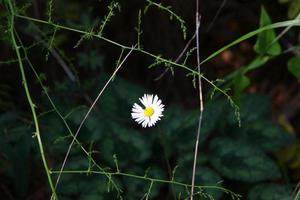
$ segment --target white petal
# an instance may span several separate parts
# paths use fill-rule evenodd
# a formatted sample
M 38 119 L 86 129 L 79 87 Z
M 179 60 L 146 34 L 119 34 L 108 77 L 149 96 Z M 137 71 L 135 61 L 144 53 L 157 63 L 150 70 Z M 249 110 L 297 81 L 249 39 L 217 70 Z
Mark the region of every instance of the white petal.
M 146 107 L 150 104 L 148 104 L 146 95 L 143 96 L 143 97 L 139 99 L 144 106 L 145 107 Z
M 131 113 L 132 118 L 134 119 L 142 117 L 143 116 L 139 113 Z
M 142 124 L 143 127 L 147 127 L 147 126 L 149 122 L 149 118 L 145 118 L 144 122 Z
M 153 95 L 148 95 L 148 100 L 149 104 L 153 104 Z
M 158 102 L 161 100 L 159 100 L 157 95 L 155 95 L 153 100 L 153 104 L 156 105 L 158 105 Z
M 143 112 L 143 108 L 137 104 L 136 103 L 133 105 L 132 112 L 141 113 Z

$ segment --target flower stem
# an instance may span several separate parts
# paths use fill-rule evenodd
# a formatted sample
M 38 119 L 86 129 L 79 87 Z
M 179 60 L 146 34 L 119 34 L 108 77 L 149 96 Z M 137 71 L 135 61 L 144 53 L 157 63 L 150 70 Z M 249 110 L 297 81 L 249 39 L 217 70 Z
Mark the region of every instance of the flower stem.
M 45 155 L 44 150 L 43 144 L 42 142 L 40 133 L 38 120 L 35 108 L 36 107 L 33 102 L 31 96 L 28 86 L 26 77 L 23 64 L 21 55 L 19 50 L 20 48 L 17 43 L 16 40 L 14 30 L 14 26 L 15 12 L 13 4 L 14 3 L 10 0 L 6 0 L 5 2 L 10 15 L 9 16 L 9 32 L 13 47 L 16 53 L 20 70 L 22 79 L 22 84 L 23 84 L 26 96 L 31 109 L 32 114 L 35 128 L 35 135 L 37 139 L 39 148 L 41 154 L 42 160 L 46 173 L 48 181 L 49 184 L 52 191 L 52 194 L 51 199 L 53 200 L 58 200 L 51 177 L 50 172 Z

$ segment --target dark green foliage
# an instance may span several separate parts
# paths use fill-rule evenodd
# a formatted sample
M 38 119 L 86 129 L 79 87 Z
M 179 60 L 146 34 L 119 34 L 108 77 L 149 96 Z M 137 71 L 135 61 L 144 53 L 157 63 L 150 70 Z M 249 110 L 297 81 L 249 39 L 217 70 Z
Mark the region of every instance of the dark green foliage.
M 295 57 L 291 58 L 288 62 L 288 71 L 294 75 L 299 81 L 300 79 L 300 58 L 298 57 Z
M 104 200 L 109 199 L 183 199 L 189 196 L 195 139 L 199 117 L 199 110 L 186 108 L 172 99 L 162 101 L 166 105 L 163 119 L 153 128 L 143 129 L 132 120 L 130 114 L 132 105 L 145 93 L 162 92 L 157 89 L 161 85 L 151 87 L 153 91 L 148 91 L 137 84 L 142 80 L 137 79 L 135 84 L 119 77 L 123 75 L 127 78 L 138 71 L 139 79 L 144 79 L 146 73 L 141 73 L 132 60 L 138 60 L 138 65 L 148 66 L 144 58 L 130 56 L 129 62 L 133 70 L 116 76 L 106 89 L 85 122 L 72 149 L 60 181 L 56 189 L 60 199 Z M 75 1 L 71 3 L 50 0 L 45 7 L 47 15 L 38 20 L 21 18 L 16 16 L 12 31 L 18 37 L 16 47 L 23 53 L 28 51 L 28 58 L 23 60 L 30 92 L 39 113 L 38 120 L 47 161 L 51 170 L 54 183 L 68 148 L 79 125 L 89 109 L 90 105 L 109 78 L 108 72 L 112 72 L 116 66 L 113 46 L 123 51 L 118 63 L 131 46 L 124 46 L 120 41 L 130 45 L 136 42 L 134 38 L 126 39 L 123 24 L 130 30 L 130 15 L 119 15 L 121 3 L 100 1 L 96 3 Z M 197 162 L 195 199 L 229 199 L 231 193 L 222 187 L 232 186 L 233 191 L 248 193 L 249 199 L 288 199 L 291 188 L 285 185 L 287 181 L 283 175 L 282 170 L 274 158 L 277 151 L 295 142 L 295 138 L 289 134 L 271 118 L 269 99 L 263 96 L 242 93 L 250 84 L 250 77 L 246 73 L 264 65 L 269 59 L 281 54 L 281 49 L 273 29 L 268 29 L 258 34 L 255 50 L 259 55 L 248 65 L 242 67 L 229 80 L 233 77 L 234 97 L 240 108 L 242 127 L 237 126 L 236 114 L 228 99 L 206 100 L 200 138 L 200 148 Z M 10 112 L 0 113 L 0 168 L 1 188 L 7 188 L 13 199 L 30 199 L 33 191 L 48 188 L 41 160 L 41 150 L 37 149 L 36 135 L 33 131 L 32 116 L 26 112 Z M 169 66 L 174 76 L 176 66 L 190 71 L 194 68 L 185 65 L 194 58 L 195 48 L 189 49 L 187 54 L 190 59 L 184 61 L 184 66 L 174 63 L 172 58 L 165 58 L 164 53 L 156 56 L 153 46 L 153 54 L 141 49 L 140 39 L 147 40 L 146 32 L 142 35 L 144 23 L 140 21 L 148 16 L 142 16 L 139 8 L 138 48 L 133 52 L 150 56 L 155 62 L 149 66 Z M 185 39 L 188 30 L 185 21 L 167 6 L 148 0 L 145 11 L 151 6 L 157 7 L 179 23 Z M 6 99 L 12 99 L 5 84 L 0 84 L 0 110 L 6 110 L 18 107 Z M 77 79 L 70 81 L 66 79 L 60 67 L 52 67 L 51 62 L 61 65 L 60 60 L 66 61 L 67 66 Z M 262 7 L 261 11 L 260 28 L 272 24 L 267 11 Z M 289 63 L 288 70 L 299 79 L 298 59 L 293 58 Z M 158 25 L 171 40 L 168 44 L 168 50 L 177 39 L 172 33 L 164 30 L 165 21 Z M 2 35 L 6 37 L 7 25 L 6 13 L 0 15 Z M 29 4 L 20 5 L 16 12 L 25 16 Z M 28 65 L 29 58 L 33 62 L 39 75 L 35 77 Z M 48 86 L 40 98 L 41 89 L 37 84 L 37 78 Z M 45 40 L 42 49 L 46 56 L 47 66 L 39 53 L 41 40 Z M 250 37 L 245 35 L 216 54 Z M 60 57 L 51 58 L 50 49 L 55 49 Z M 115 29 L 106 23 L 120 20 Z M 107 10 L 99 9 L 98 4 L 108 3 Z M 214 85 L 214 89 L 229 98 L 228 94 Z M 6 64 L 17 63 L 13 58 L 1 63 Z M 48 95 L 50 95 L 55 107 L 49 103 Z M 76 40 L 72 40 L 73 34 L 80 34 Z M 29 10 L 38 18 L 39 12 Z M 286 22 L 279 26 L 284 27 L 290 24 Z M 155 28 L 151 28 L 151 35 L 155 33 Z M 154 80 L 149 76 L 145 82 Z M 31 48 L 24 48 L 32 42 Z M 123 34 L 116 34 L 120 29 Z M 176 51 L 165 54 L 173 55 Z M 196 73 L 192 73 L 196 81 Z M 48 190 L 44 196 L 49 196 Z
M 77 176 L 65 175 L 62 180 L 60 185 L 62 186 L 58 187 L 58 192 L 62 194 L 61 196 L 63 200 L 71 199 L 76 196 L 80 199 L 85 199 L 89 200 L 100 199 L 100 200 L 111 199 L 115 198 L 114 191 L 110 192 L 107 192 L 107 181 L 104 177 L 100 176 L 87 176 L 86 174 L 82 174 Z
M 80 53 L 78 54 L 79 60 L 79 65 L 85 67 L 89 68 L 93 70 L 97 70 L 96 69 L 103 66 L 103 64 L 104 60 L 103 55 L 99 54 L 99 52 L 95 50 L 91 50 L 90 52 Z
M 32 160 L 31 155 L 33 151 L 32 130 L 28 124 L 27 125 L 19 119 L 20 115 L 21 114 L 13 112 L 7 112 L 0 115 L 0 125 L 1 129 L 0 146 L 1 152 L 0 167 L 0 171 L 4 180 L 6 184 L 13 185 L 13 190 L 18 198 L 24 198 L 27 194 L 30 180 L 30 176 L 32 168 L 31 162 Z
M 142 88 L 116 77 L 112 85 L 108 87 L 102 97 L 84 125 L 78 138 L 82 145 L 91 151 L 91 156 L 108 171 L 117 171 L 113 156 L 118 155 L 117 163 L 120 171 L 137 175 L 151 177 L 161 179 L 168 179 L 171 175 L 166 166 L 166 158 L 171 164 L 171 171 L 177 165 L 173 178 L 177 182 L 189 182 L 191 178 L 191 172 L 193 157 L 194 138 L 198 123 L 199 110 L 186 110 L 176 104 L 166 106 L 163 119 L 159 122 L 158 126 L 147 130 L 141 129 L 130 117 L 130 110 L 133 103 L 137 102 L 142 93 Z M 241 96 L 241 111 L 242 127 L 238 129 L 232 109 L 227 101 L 220 100 L 208 102 L 205 106 L 201 136 L 201 141 L 196 180 L 197 185 L 208 186 L 222 186 L 223 180 L 234 180 L 252 184 L 281 179 L 281 173 L 277 163 L 268 155 L 287 145 L 293 143 L 294 139 L 270 119 L 270 103 L 267 97 L 249 94 Z M 73 196 L 80 196 L 80 199 L 93 199 L 99 196 L 104 199 L 117 197 L 116 189 L 107 193 L 108 179 L 102 174 L 63 174 L 58 189 L 59 195 L 64 199 L 69 199 Z M 58 169 L 72 137 L 64 125 L 62 120 L 53 111 L 43 114 L 39 117 L 44 140 L 47 147 L 47 152 L 59 158 L 55 168 Z M 119 188 L 126 192 L 121 195 L 127 199 L 137 199 L 148 193 L 150 181 L 118 176 L 112 178 L 117 184 Z M 54 103 L 64 111 L 65 120 L 70 126 L 73 133 L 77 128 L 88 108 L 84 106 L 75 108 L 69 100 L 62 98 L 56 98 Z M 73 147 L 71 155 L 67 163 L 67 170 L 98 170 L 77 144 Z M 5 148 L 4 153 L 7 158 L 22 155 L 22 160 L 12 159 L 16 162 L 26 162 L 23 159 L 28 159 L 29 151 L 34 141 L 29 133 L 19 146 L 13 151 L 7 140 L 1 140 L 1 146 Z M 214 198 L 219 200 L 222 196 L 222 191 L 215 188 L 196 190 L 198 196 L 204 199 Z M 7 121 L 13 122 L 19 114 L 14 113 L 8 113 L 1 116 L 0 124 L 6 131 Z M 187 197 L 186 188 L 179 186 L 169 185 L 170 195 L 174 192 L 176 196 Z M 154 182 L 148 197 L 155 198 L 165 186 Z M 1 169 L 23 172 L 17 175 L 18 181 L 23 176 L 23 185 L 29 181 L 26 170 L 21 170 L 7 167 Z M 17 132 L 23 131 L 25 126 L 14 126 L 13 138 L 17 140 Z M 11 172 L 7 179 L 13 181 L 15 173 Z M 7 166 L 2 160 L 0 166 Z M 15 187 L 24 189 L 25 187 L 16 185 Z M 22 184 L 22 180 L 15 183 Z M 26 194 L 25 190 L 19 194 Z
M 290 136 L 288 132 L 284 130 L 272 121 L 270 120 L 264 120 L 262 119 L 260 120 L 252 123 L 248 126 L 244 128 L 240 131 L 238 130 L 237 129 L 235 134 L 243 141 L 253 145 L 266 152 L 275 152 L 287 145 L 290 144 L 294 143 L 294 138 Z
M 196 176 L 196 181 L 199 185 L 204 186 L 201 191 L 210 195 L 215 199 L 220 199 L 222 193 L 219 189 L 213 188 L 206 189 L 205 186 L 213 186 L 215 185 L 222 186 L 222 179 L 218 173 L 214 170 L 199 163 L 199 165 Z M 176 173 L 174 179 L 175 180 L 179 182 L 185 182 L 191 179 L 191 174 L 189 173 L 185 173 L 191 170 L 192 163 L 192 159 L 188 162 L 182 158 L 179 162 L 178 164 L 178 168 L 176 169 Z M 176 193 L 177 194 L 182 193 L 180 194 L 185 194 L 184 188 L 176 186 L 177 187 L 173 187 Z M 210 199 L 208 198 L 203 198 L 206 199 Z
M 210 133 L 214 131 L 216 129 L 220 128 L 223 124 L 224 113 L 226 112 L 226 106 L 228 102 L 224 101 L 211 101 L 213 102 L 208 102 L 205 106 L 204 112 L 203 115 L 203 121 L 201 131 L 201 135 L 202 133 L 200 140 L 203 143 Z
M 249 123 L 250 123 L 263 119 L 269 118 L 271 113 L 270 102 L 269 98 L 264 96 L 252 94 L 252 95 L 249 94 L 245 94 L 241 97 L 240 112 L 241 121 L 242 129 L 244 124 L 245 126 Z M 227 106 L 225 107 L 226 111 L 225 112 L 227 116 L 226 118 L 228 123 L 228 124 L 232 125 L 236 127 L 237 122 L 236 119 L 235 114 L 230 105 L 229 106 L 227 102 Z
M 236 180 L 248 182 L 253 182 L 264 181 L 266 180 L 280 178 L 280 172 L 274 161 L 273 161 L 253 146 L 241 141 L 235 141 L 231 139 L 224 137 L 216 138 L 211 142 L 210 147 L 210 153 L 211 157 L 210 161 L 214 168 L 218 171 L 224 176 L 231 179 Z
M 221 126 L 221 130 L 227 137 L 215 138 L 210 144 L 210 157 L 210 161 L 216 170 L 226 177 L 235 180 L 241 180 L 247 182 L 255 182 L 265 180 L 281 178 L 280 171 L 275 162 L 270 159 L 265 153 L 278 151 L 283 147 L 294 142 L 294 138 L 286 131 L 285 131 L 272 121 L 268 119 L 270 115 L 269 100 L 265 97 L 257 95 L 248 95 L 241 96 L 241 106 L 240 111 L 242 123 L 241 129 L 234 125 L 229 124 L 235 124 L 233 111 L 232 110 L 228 116 L 228 111 L 226 112 L 229 126 L 225 124 Z M 225 110 L 230 109 L 229 104 Z M 219 119 L 222 125 L 222 118 Z
M 285 185 L 275 184 L 259 184 L 252 188 L 248 196 L 249 200 L 292 200 L 292 193 L 291 188 Z

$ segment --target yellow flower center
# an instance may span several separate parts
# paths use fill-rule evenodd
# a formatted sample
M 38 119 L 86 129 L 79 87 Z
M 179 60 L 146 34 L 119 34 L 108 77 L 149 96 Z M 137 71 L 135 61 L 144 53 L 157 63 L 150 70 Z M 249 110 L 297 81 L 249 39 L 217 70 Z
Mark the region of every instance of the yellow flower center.
M 146 107 L 144 110 L 144 115 L 147 117 L 151 117 L 154 113 L 154 109 L 151 107 Z

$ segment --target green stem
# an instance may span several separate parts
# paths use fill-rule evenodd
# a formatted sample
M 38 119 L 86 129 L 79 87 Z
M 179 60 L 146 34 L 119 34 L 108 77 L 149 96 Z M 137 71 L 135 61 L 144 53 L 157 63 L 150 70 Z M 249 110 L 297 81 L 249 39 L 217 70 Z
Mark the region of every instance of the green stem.
M 173 178 L 172 173 L 170 162 L 168 158 L 168 154 L 167 147 L 166 149 L 167 144 L 164 137 L 161 129 L 159 125 L 158 126 L 158 130 L 159 128 L 158 133 L 160 142 L 162 150 L 163 150 L 164 157 L 167 167 L 168 171 L 168 175 L 170 179 Z M 174 199 L 176 199 L 175 191 L 174 190 L 173 185 L 171 188 L 172 194 Z
M 9 32 L 12 42 L 12 44 L 15 50 L 17 57 L 20 70 L 22 79 L 22 84 L 23 84 L 26 96 L 31 109 L 32 114 L 35 128 L 35 135 L 38 141 L 39 148 L 46 173 L 50 187 L 52 191 L 52 194 L 51 199 L 58 199 L 55 191 L 53 183 L 51 177 L 50 172 L 45 155 L 44 150 L 43 144 L 41 138 L 37 116 L 34 103 L 33 103 L 28 86 L 25 73 L 21 55 L 19 50 L 20 48 L 17 43 L 16 40 L 14 32 L 14 22 L 15 14 L 14 7 L 11 1 L 12 0 L 5 0 L 6 4 L 10 13 L 9 20 Z
M 176 185 L 178 186 L 190 188 L 192 187 L 192 185 L 179 182 L 172 180 L 168 180 L 152 178 L 151 177 L 135 175 L 122 172 L 105 172 L 89 170 L 65 170 L 61 173 L 68 174 L 87 174 L 89 173 L 103 175 L 118 176 L 122 176 L 136 179 L 143 180 L 155 183 L 159 183 Z M 230 190 L 227 189 L 220 186 L 211 185 L 199 186 L 201 185 L 196 185 L 193 187 L 200 189 L 216 189 L 220 190 L 237 198 L 241 196 L 237 194 L 236 194 Z M 59 169 L 58 171 L 51 171 L 51 173 L 56 174 L 60 173 Z
M 274 23 L 260 28 L 250 32 L 244 35 L 225 46 L 216 51 L 202 61 L 199 65 L 202 65 L 218 55 L 225 50 L 239 43 L 256 35 L 261 32 L 271 29 L 282 28 L 280 27 L 296 26 L 300 26 L 300 22 L 297 17 L 296 19 Z M 61 25 L 55 24 L 51 22 L 30 17 L 22 15 L 16 14 L 15 13 L 15 17 L 43 24 L 47 24 L 56 28 L 70 31 L 75 32 L 82 34 L 87 34 L 94 37 L 101 39 L 104 41 L 119 47 L 126 50 L 126 49 L 131 50 L 132 47 L 127 46 L 111 40 L 102 36 L 92 33 Z M 227 92 L 223 90 L 211 81 L 201 74 L 198 73 L 198 71 L 194 70 L 183 64 L 176 63 L 169 59 L 162 58 L 158 56 L 137 47 L 134 50 L 149 56 L 163 63 L 167 63 L 180 68 L 187 70 L 190 74 L 199 76 L 213 87 L 215 91 L 218 91 L 224 95 L 231 101 L 231 97 L 227 93 Z
M 51 26 L 53 26 L 58 29 L 66 30 L 74 32 L 81 34 L 88 34 L 96 38 L 98 38 L 108 43 L 112 44 L 121 48 L 125 50 L 130 50 L 133 48 L 132 47 L 124 45 L 99 35 L 81 30 L 76 29 L 69 27 L 57 24 L 51 23 L 47 21 L 42 20 L 26 16 L 16 14 L 15 16 L 19 18 L 43 24 L 47 24 Z M 182 64 L 174 62 L 168 59 L 160 57 L 137 47 L 132 50 L 142 53 L 160 61 L 163 63 L 167 63 L 178 67 L 186 70 L 191 73 L 189 74 L 194 74 L 200 76 L 201 76 L 201 78 L 207 82 L 217 90 L 228 98 L 230 98 L 230 96 L 220 88 L 215 85 L 214 83 L 204 76 L 196 71 Z

